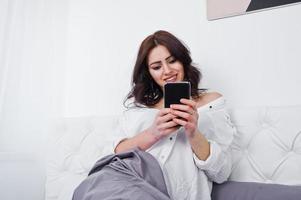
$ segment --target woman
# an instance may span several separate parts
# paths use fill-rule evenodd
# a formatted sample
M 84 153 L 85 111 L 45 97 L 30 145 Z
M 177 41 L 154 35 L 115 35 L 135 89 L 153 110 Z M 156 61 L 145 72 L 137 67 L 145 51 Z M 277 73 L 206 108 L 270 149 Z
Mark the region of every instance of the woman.
M 221 94 L 197 89 L 201 78 L 201 74 L 196 67 L 193 66 L 189 51 L 175 36 L 165 31 L 158 31 L 147 37 L 142 43 L 139 50 L 133 74 L 133 87 L 126 100 L 132 101 L 133 106 L 125 111 L 121 119 L 118 133 L 119 137 L 114 144 L 115 153 L 121 153 L 136 147 L 153 155 L 158 161 L 163 172 L 169 195 L 173 199 L 187 199 L 191 200 L 210 199 L 210 196 L 213 182 L 221 183 L 228 179 L 231 169 L 231 161 L 229 149 L 235 131 L 225 107 L 225 100 Z M 169 108 L 163 108 L 163 87 L 166 82 L 187 81 L 191 83 L 192 99 L 182 99 L 181 104 L 173 105 Z

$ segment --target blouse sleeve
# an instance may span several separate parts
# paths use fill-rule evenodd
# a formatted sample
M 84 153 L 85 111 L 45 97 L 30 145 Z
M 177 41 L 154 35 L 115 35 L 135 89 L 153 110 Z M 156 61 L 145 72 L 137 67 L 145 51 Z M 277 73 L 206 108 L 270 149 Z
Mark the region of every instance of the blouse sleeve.
M 111 153 L 114 153 L 114 151 L 118 144 L 124 140 L 128 138 L 130 138 L 134 136 L 147 128 L 152 119 L 152 115 L 148 114 L 150 115 L 145 116 L 145 114 L 142 109 L 138 108 L 130 108 L 132 109 L 125 110 L 119 118 L 114 131 L 113 131 L 111 136 L 110 139 L 110 144 Z
M 204 127 L 199 129 L 205 136 L 208 140 L 210 144 L 210 155 L 205 161 L 198 159 L 194 153 L 194 160 L 196 165 L 199 169 L 203 170 L 209 179 L 214 182 L 221 183 L 227 180 L 231 172 L 232 165 L 231 160 L 230 146 L 233 140 L 233 137 L 236 131 L 236 129 L 232 123 L 229 115 L 226 109 L 226 104 L 224 99 L 220 101 L 216 104 L 210 105 L 208 112 L 204 113 L 206 117 L 205 123 L 198 125 Z
M 116 120 L 116 125 L 113 129 L 111 133 L 109 133 L 104 145 L 105 146 L 104 153 L 105 151 L 105 155 L 113 154 L 116 152 L 114 151 L 117 145 L 123 140 L 124 140 L 129 137 L 125 128 L 126 128 L 124 124 L 125 124 L 125 119 L 126 117 L 124 113 L 118 117 L 118 120 Z

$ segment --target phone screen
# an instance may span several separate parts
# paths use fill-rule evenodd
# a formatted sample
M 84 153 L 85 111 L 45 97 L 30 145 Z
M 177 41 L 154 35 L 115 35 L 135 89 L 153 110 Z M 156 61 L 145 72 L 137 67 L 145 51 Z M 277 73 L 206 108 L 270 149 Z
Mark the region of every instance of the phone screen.
M 166 108 L 170 108 L 170 105 L 173 104 L 181 104 L 180 99 L 183 98 L 190 99 L 191 93 L 191 89 L 190 82 L 173 82 L 171 83 L 166 83 L 164 86 L 164 107 Z

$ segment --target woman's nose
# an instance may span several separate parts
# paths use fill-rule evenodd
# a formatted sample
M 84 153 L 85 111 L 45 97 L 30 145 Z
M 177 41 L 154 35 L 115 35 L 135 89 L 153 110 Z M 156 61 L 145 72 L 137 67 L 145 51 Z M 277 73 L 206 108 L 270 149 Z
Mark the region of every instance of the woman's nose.
M 171 72 L 171 70 L 170 66 L 166 63 L 163 64 L 164 74 L 167 74 Z

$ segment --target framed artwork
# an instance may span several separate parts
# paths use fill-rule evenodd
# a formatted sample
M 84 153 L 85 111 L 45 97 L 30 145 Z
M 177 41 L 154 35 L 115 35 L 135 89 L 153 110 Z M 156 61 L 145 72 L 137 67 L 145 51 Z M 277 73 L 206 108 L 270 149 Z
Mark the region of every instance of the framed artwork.
M 301 2 L 301 0 L 207 0 L 207 16 L 208 20 L 212 20 L 227 17 L 238 15 L 246 14 L 246 13 L 258 11 L 260 10 L 273 8 L 288 5 L 297 4 Z

